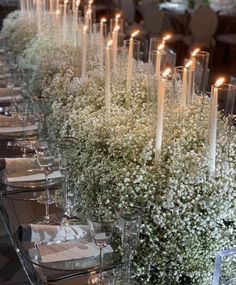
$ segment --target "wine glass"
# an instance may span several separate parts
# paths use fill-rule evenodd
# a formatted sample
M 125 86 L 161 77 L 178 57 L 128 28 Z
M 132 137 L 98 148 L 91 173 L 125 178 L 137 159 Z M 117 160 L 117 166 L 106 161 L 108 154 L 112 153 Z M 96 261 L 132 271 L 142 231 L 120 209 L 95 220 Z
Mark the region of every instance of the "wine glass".
M 121 231 L 122 239 L 122 244 L 124 255 L 124 274 L 128 284 L 135 284 L 135 281 L 131 280 L 131 263 L 132 257 L 134 252 L 138 246 L 139 242 L 139 238 L 141 226 L 142 218 L 142 212 L 139 208 L 135 207 L 128 207 L 123 209 L 122 209 L 117 213 L 118 215 L 118 223 Z
M 28 102 L 22 102 L 18 105 L 17 110 L 18 108 L 18 116 L 20 120 L 21 126 L 22 124 L 23 134 L 23 157 L 26 157 L 26 126 L 29 119 L 29 115 Z
M 115 226 L 115 222 L 116 220 L 113 214 L 110 212 L 106 215 L 101 215 L 99 210 L 98 212 L 97 212 L 93 211 L 95 212 L 91 212 L 87 215 L 87 219 L 90 229 L 91 235 L 95 244 L 99 247 L 100 253 L 100 266 L 99 275 L 97 279 L 95 284 L 103 284 L 104 277 L 103 276 L 103 266 L 104 248 L 105 248 L 109 245 Z
M 45 203 L 45 216 L 43 222 L 43 223 L 47 224 L 50 222 L 49 205 L 54 203 L 54 201 L 51 197 L 49 191 L 49 183 L 48 177 L 51 171 L 51 168 L 54 162 L 54 158 L 50 150 L 49 150 L 47 142 L 43 142 L 40 144 L 36 145 L 35 149 L 36 155 L 36 159 L 40 168 L 43 170 L 45 177 L 45 200 L 41 197 L 39 201 Z

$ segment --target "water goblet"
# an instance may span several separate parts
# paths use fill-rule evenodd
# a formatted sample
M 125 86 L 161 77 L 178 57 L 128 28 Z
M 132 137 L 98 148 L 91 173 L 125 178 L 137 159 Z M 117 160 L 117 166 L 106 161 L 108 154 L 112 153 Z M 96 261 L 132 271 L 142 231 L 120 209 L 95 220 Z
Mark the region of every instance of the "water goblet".
M 102 215 L 98 213 L 93 212 L 88 214 L 87 219 L 90 229 L 91 235 L 95 244 L 99 247 L 100 253 L 100 262 L 99 275 L 97 279 L 95 284 L 103 284 L 104 277 L 103 276 L 103 266 L 104 248 L 106 248 L 110 243 L 111 238 L 114 231 L 115 226 L 115 222 L 116 220 L 114 216 L 111 212 L 107 215 Z

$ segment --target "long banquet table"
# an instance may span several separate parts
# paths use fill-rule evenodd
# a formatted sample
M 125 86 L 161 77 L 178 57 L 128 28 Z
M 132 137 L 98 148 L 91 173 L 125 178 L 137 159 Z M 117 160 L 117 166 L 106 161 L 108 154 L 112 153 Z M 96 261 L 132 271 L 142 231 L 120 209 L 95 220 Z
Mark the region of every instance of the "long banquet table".
M 58 260 L 55 262 L 43 262 L 36 243 L 28 241 L 20 241 L 18 231 L 21 225 L 37 224 L 38 219 L 43 217 L 45 213 L 45 205 L 38 202 L 38 197 L 44 192 L 44 187 L 32 188 L 13 186 L 6 183 L 5 178 L 7 159 L 12 158 L 17 158 L 22 157 L 22 148 L 16 144 L 15 136 L 6 136 L 0 133 L 0 173 L 1 177 L 0 182 L 0 219 L 2 220 L 8 234 L 30 283 L 35 285 L 48 284 L 75 284 L 79 285 L 88 284 L 89 280 L 95 276 L 98 270 L 99 260 L 99 255 L 97 254 L 79 258 L 69 259 L 62 261 Z M 50 205 L 50 214 L 59 216 L 64 211 L 57 203 Z M 113 257 L 105 253 L 104 260 L 105 269 L 112 269 L 114 266 Z M 53 194 L 57 194 L 60 184 L 55 184 L 49 191 Z M 83 241 L 85 246 L 93 243 L 88 233 L 87 241 Z M 34 133 L 34 139 L 38 138 Z M 84 227 L 88 227 L 86 224 Z

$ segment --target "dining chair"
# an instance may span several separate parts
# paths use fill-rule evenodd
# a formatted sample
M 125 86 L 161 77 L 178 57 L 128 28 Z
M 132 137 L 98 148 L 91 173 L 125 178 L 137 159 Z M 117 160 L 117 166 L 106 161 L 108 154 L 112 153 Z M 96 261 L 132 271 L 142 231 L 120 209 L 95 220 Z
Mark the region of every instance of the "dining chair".
M 134 1 L 132 0 L 119 0 L 119 6 L 123 13 L 125 21 L 129 24 L 132 24 L 135 20 L 135 8 Z
M 224 264 L 225 263 L 231 259 L 231 263 L 232 262 L 232 258 L 234 258 L 234 262 L 235 264 L 236 252 L 236 248 L 233 248 L 229 249 L 217 252 L 216 254 L 214 267 L 214 271 L 211 285 L 232 285 L 236 284 L 236 277 L 234 276 L 226 277 L 223 270 Z
M 185 37 L 185 43 L 191 48 L 193 47 L 191 46 L 196 46 L 210 50 L 215 46 L 215 41 L 214 36 L 218 26 L 218 19 L 216 13 L 212 10 L 210 6 L 206 5 L 202 6 L 199 6 L 193 13 L 191 18 L 190 23 L 191 36 L 189 36 Z
M 144 25 L 148 32 L 149 36 L 158 36 L 161 34 L 165 17 L 163 12 L 158 9 L 158 6 L 155 0 L 141 0 L 140 3 L 140 11 L 143 17 L 144 23 Z

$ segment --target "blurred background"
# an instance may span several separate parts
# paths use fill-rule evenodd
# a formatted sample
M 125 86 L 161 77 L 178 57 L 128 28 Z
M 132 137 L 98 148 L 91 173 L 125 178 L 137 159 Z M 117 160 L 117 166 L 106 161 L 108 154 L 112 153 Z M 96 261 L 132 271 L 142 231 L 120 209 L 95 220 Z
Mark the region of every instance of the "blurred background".
M 113 18 L 116 13 L 122 13 L 124 20 L 124 38 L 128 38 L 133 31 L 138 28 L 141 32 L 139 36 L 142 43 L 143 61 L 147 52 L 150 38 L 157 37 L 161 37 L 170 32 L 172 36 L 167 44 L 176 54 L 176 65 L 183 65 L 185 59 L 188 58 L 192 50 L 197 47 L 210 52 L 210 59 L 209 66 L 210 70 L 209 77 L 209 86 L 217 77 L 222 76 L 226 77 L 227 81 L 236 85 L 236 0 L 171 0 L 167 1 L 155 0 L 94 0 L 94 14 L 98 22 L 102 17 Z M 18 8 L 19 3 L 15 0 L 0 0 L 0 25 L 7 14 Z M 81 6 L 85 5 L 88 1 L 81 1 Z

